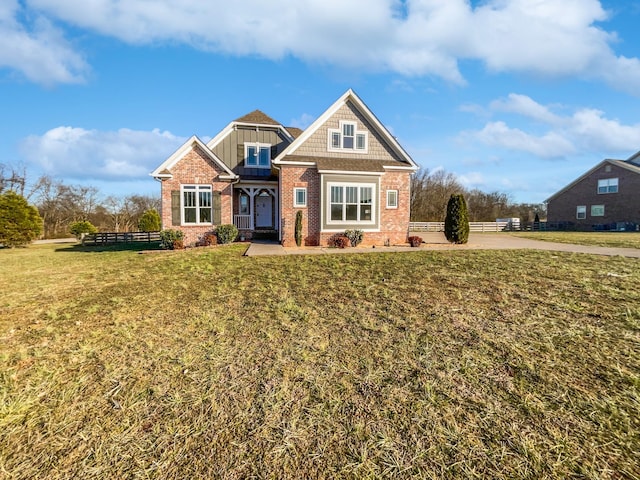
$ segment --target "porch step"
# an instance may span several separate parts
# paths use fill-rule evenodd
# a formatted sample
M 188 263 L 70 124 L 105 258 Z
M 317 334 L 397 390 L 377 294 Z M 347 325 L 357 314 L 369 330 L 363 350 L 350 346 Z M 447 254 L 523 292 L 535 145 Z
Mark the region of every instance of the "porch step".
M 257 230 L 252 233 L 252 238 L 256 240 L 265 240 L 278 241 L 278 232 L 274 230 L 265 230 L 263 231 Z

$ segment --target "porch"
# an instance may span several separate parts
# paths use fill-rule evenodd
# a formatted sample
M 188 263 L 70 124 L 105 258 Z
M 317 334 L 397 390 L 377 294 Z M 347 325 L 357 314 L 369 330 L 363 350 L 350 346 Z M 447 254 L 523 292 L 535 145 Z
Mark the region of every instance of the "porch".
M 279 231 L 279 217 L 278 188 L 274 185 L 246 185 L 241 184 L 234 186 L 233 197 L 233 222 L 240 232 L 251 238 L 256 238 L 262 234 L 272 238 L 276 238 Z

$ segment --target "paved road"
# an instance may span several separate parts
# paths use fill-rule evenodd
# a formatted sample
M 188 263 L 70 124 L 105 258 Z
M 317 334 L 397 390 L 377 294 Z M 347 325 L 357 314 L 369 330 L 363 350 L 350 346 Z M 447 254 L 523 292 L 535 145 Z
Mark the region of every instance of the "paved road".
M 367 253 L 401 251 L 413 252 L 426 249 L 435 250 L 511 249 L 529 249 L 581 253 L 611 256 L 621 256 L 633 258 L 640 258 L 640 249 L 590 246 L 549 242 L 517 237 L 502 233 L 490 233 L 470 234 L 469 243 L 462 245 L 453 245 L 447 242 L 442 232 L 414 232 L 422 237 L 424 242 L 420 249 L 402 246 L 382 247 L 363 247 L 340 249 L 321 247 L 283 247 L 279 244 L 266 242 L 252 242 L 245 255 L 249 256 L 272 255 L 311 254 Z

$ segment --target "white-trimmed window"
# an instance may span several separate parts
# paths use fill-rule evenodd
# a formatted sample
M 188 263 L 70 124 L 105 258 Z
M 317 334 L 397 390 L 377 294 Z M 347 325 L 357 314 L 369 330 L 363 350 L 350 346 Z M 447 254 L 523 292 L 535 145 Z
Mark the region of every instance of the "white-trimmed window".
M 211 185 L 181 185 L 182 210 L 182 224 L 212 224 L 212 189 Z
M 375 208 L 374 201 L 376 188 L 375 184 L 364 184 L 352 183 L 344 184 L 328 183 L 328 201 L 327 224 L 351 224 L 355 223 L 370 224 L 375 224 Z
M 608 179 L 604 179 L 598 180 L 598 194 L 617 193 L 618 191 L 618 178 L 610 178 Z
M 294 190 L 294 207 L 302 208 L 307 206 L 307 189 L 303 187 L 295 187 Z
M 328 151 L 342 151 L 346 150 L 361 153 L 367 153 L 368 149 L 368 132 L 365 130 L 361 131 L 357 129 L 357 123 L 349 121 L 340 121 L 338 129 L 328 129 Z
M 245 167 L 254 168 L 271 168 L 271 144 L 253 143 L 245 143 Z
M 594 217 L 600 216 L 604 216 L 605 212 L 605 206 L 603 205 L 592 205 L 591 208 L 591 216 Z
M 386 208 L 389 209 L 397 209 L 398 207 L 398 190 L 387 190 L 386 195 Z
M 586 206 L 577 206 L 576 209 L 576 219 L 586 219 Z
M 249 196 L 245 193 L 241 193 L 239 197 L 239 214 L 242 215 L 250 215 Z

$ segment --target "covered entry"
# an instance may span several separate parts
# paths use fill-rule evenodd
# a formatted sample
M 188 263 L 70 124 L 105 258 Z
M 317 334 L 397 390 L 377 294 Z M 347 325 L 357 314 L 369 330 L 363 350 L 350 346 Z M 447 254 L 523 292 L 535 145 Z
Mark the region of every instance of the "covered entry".
M 254 230 L 258 229 L 267 230 L 278 230 L 279 226 L 278 218 L 279 218 L 277 195 L 277 187 L 269 185 L 249 186 L 238 185 L 234 187 L 234 224 L 240 230 Z

